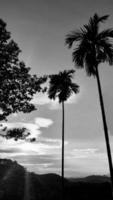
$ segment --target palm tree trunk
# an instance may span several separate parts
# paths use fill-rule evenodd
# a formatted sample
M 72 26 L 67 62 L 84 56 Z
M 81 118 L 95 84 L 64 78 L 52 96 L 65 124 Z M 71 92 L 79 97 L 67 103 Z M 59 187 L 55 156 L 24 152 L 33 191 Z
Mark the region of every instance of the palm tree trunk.
M 113 171 L 112 158 L 110 146 L 108 131 L 106 118 L 103 99 L 101 88 L 100 80 L 99 76 L 98 67 L 96 67 L 96 74 L 98 89 L 99 93 L 100 103 L 102 115 L 103 123 L 105 138 L 107 151 L 109 166 L 110 174 L 111 178 L 112 194 L 112 198 L 113 196 Z
M 62 184 L 62 200 L 64 199 L 64 102 L 62 102 L 62 168 L 61 172 Z

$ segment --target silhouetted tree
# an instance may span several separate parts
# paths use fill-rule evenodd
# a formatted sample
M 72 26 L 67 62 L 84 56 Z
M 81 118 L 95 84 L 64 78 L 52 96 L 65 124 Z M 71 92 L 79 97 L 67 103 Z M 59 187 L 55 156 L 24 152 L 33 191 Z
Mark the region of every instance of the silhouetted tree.
M 25 140 L 29 142 L 35 142 L 36 140 L 36 138 L 34 137 L 27 137 L 31 135 L 31 134 L 28 129 L 24 127 L 21 128 L 17 127 L 19 128 L 14 127 L 16 128 L 7 129 L 9 128 L 6 126 L 2 128 L 1 131 L 0 136 L 7 139 L 14 139 L 16 141 L 20 139 L 21 140 Z M 2 123 L 1 126 L 3 126 Z
M 30 68 L 25 66 L 25 63 L 20 61 L 19 59 L 19 55 L 21 51 L 15 41 L 11 39 L 11 34 L 6 29 L 6 24 L 1 18 L 0 20 L 0 120 L 6 120 L 7 116 L 12 113 L 19 112 L 25 112 L 23 113 L 30 112 L 34 110 L 35 110 L 35 106 L 30 102 L 32 98 L 34 93 L 41 91 L 41 84 L 45 81 L 46 77 L 41 77 L 39 78 L 35 75 L 30 75 Z
M 5 134 L 0 134 L 0 136 L 5 137 L 7 139 L 12 139 L 13 138 L 16 142 L 18 139 L 25 140 L 30 134 L 27 130 L 27 129 L 23 127 L 24 128 L 18 128 L 8 129 Z
M 59 103 L 62 103 L 62 168 L 61 173 L 63 186 L 64 188 L 64 103 L 72 94 L 73 93 L 78 93 L 79 91 L 79 87 L 76 83 L 72 82 L 73 75 L 75 71 L 73 70 L 64 70 L 63 72 L 59 72 L 59 74 L 50 75 L 49 88 L 48 93 L 48 97 L 51 99 L 55 100 L 57 97 L 59 101 Z
M 109 140 L 108 131 L 105 113 L 103 99 L 101 88 L 99 75 L 98 68 L 99 64 L 103 62 L 108 62 L 111 66 L 113 63 L 113 44 L 111 40 L 113 39 L 113 29 L 106 29 L 100 32 L 99 29 L 99 25 L 107 20 L 109 16 L 107 15 L 100 17 L 96 14 L 94 14 L 94 16 L 90 18 L 89 23 L 84 25 L 81 29 L 76 31 L 72 31 L 71 33 L 66 36 L 66 43 L 70 49 L 75 42 L 76 46 L 74 48 L 72 55 L 73 61 L 75 63 L 75 67 L 80 68 L 85 68 L 86 72 L 87 72 L 88 76 L 92 76 L 96 77 L 97 81 L 98 89 L 99 93 L 100 103 L 102 114 L 103 123 L 105 136 L 106 145 L 110 171 L 111 178 L 112 184 L 112 192 L 113 190 L 113 173 L 112 160 L 110 146 Z

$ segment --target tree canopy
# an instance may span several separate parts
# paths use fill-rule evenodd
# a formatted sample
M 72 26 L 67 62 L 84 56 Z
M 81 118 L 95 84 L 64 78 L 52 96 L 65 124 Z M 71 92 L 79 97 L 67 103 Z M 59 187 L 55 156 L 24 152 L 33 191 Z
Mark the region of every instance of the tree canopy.
M 6 133 L 7 134 L 0 134 L 0 136 L 7 138 L 5 139 L 10 139 L 14 138 L 15 141 L 19 140 L 17 139 L 25 140 L 30 134 L 31 133 L 27 132 L 27 129 L 23 127 L 24 128 L 18 128 L 8 129 Z M 7 129 L 6 127 L 5 130 Z
M 59 102 L 60 103 L 65 101 L 70 97 L 72 93 L 78 93 L 79 91 L 79 87 L 76 83 L 72 82 L 73 75 L 75 71 L 76 70 L 65 70 L 58 73 L 59 74 L 54 74 L 49 76 L 50 78 L 49 84 L 48 97 L 51 99 L 56 100 L 54 99 L 58 98 Z
M 66 40 L 65 41 L 69 48 L 71 48 L 74 43 L 76 46 L 74 48 L 72 55 L 73 62 L 75 63 L 75 67 L 80 68 L 85 68 L 87 73 L 89 76 L 93 75 L 95 76 L 96 71 L 96 67 L 102 62 L 108 62 L 111 66 L 113 63 L 113 29 L 111 28 L 100 31 L 100 23 L 103 23 L 108 19 L 109 15 L 106 15 L 101 17 L 97 14 L 95 13 L 93 17 L 90 17 L 89 22 L 89 23 L 84 25 L 83 27 L 78 30 L 73 31 L 66 36 Z
M 24 62 L 19 60 L 19 55 L 21 51 L 17 44 L 11 37 L 10 31 L 9 33 L 6 28 L 7 24 L 1 19 L 0 20 L 0 120 L 6 120 L 8 115 L 12 113 L 19 112 L 25 112 L 23 113 L 30 112 L 34 110 L 35 110 L 35 106 L 30 102 L 32 98 L 35 93 L 41 91 L 41 85 L 46 79 L 46 77 L 41 77 L 39 78 L 35 75 L 31 75 L 30 72 L 30 68 L 26 66 Z

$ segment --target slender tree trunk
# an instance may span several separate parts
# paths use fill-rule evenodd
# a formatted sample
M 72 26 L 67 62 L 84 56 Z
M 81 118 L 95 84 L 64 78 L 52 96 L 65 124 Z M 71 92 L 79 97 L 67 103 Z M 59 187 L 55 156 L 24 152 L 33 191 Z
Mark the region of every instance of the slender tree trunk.
M 62 102 L 62 167 L 61 171 L 62 185 L 62 200 L 64 199 L 64 102 Z
M 96 74 L 98 89 L 99 93 L 100 103 L 102 115 L 103 123 L 105 138 L 106 145 L 108 158 L 109 166 L 110 174 L 111 178 L 112 194 L 112 198 L 113 196 L 113 171 L 112 158 L 110 146 L 108 131 L 106 118 L 103 99 L 101 88 L 100 80 L 99 76 L 98 67 L 96 67 Z

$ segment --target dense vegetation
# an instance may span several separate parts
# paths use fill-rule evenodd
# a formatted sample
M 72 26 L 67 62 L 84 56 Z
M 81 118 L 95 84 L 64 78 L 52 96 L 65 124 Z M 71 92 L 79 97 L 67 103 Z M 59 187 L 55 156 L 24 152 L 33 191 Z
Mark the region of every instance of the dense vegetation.
M 52 174 L 38 175 L 34 173 L 30 173 L 26 171 L 26 169 L 14 161 L 4 159 L 0 159 L 0 200 L 29 200 L 27 199 L 36 200 L 59 200 L 61 199 L 62 183 L 60 175 Z M 103 199 L 111 200 L 111 198 L 110 181 L 108 177 L 94 176 L 93 176 L 81 179 L 65 179 L 65 200 L 75 199 L 82 200 L 86 200 Z

